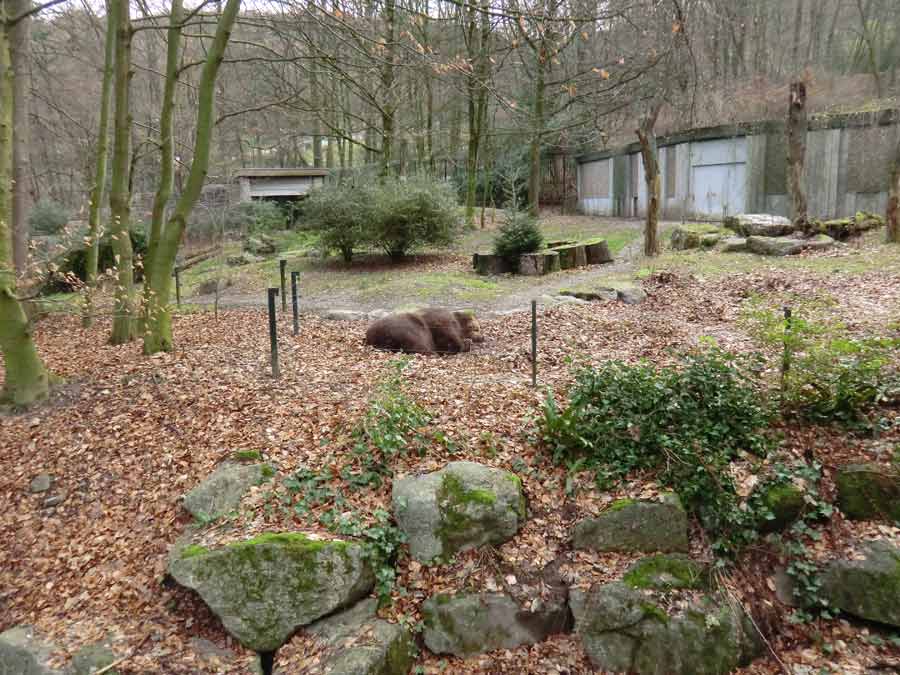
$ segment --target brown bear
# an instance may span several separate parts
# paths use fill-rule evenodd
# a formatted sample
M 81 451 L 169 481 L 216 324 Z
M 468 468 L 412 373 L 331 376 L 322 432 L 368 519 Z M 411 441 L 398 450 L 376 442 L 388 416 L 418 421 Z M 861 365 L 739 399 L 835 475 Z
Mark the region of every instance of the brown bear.
M 413 353 L 432 353 L 437 352 L 456 353 L 469 351 L 473 342 L 483 342 L 478 322 L 473 314 L 463 311 L 451 311 L 439 309 L 425 309 L 420 311 L 394 314 L 378 319 L 369 326 L 366 335 L 366 344 L 380 349 Z

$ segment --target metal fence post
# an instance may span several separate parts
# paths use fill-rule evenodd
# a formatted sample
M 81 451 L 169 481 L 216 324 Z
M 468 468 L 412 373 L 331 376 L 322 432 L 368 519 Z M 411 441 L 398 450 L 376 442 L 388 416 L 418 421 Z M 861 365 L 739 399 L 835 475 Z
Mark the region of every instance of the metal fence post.
M 537 384 L 537 300 L 531 300 L 531 337 L 532 359 L 532 386 L 536 388 Z
M 277 380 L 280 376 L 280 372 L 278 359 L 276 314 L 275 299 L 279 292 L 279 288 L 268 288 L 268 311 L 271 357 L 272 376 Z
M 291 271 L 291 278 L 292 307 L 293 313 L 293 335 L 297 337 L 299 330 L 298 298 L 298 288 L 297 290 L 299 272 L 295 271 Z
M 281 294 L 282 302 L 282 312 L 286 312 L 287 308 L 286 279 L 286 266 L 287 262 L 284 258 L 279 261 L 280 271 Z

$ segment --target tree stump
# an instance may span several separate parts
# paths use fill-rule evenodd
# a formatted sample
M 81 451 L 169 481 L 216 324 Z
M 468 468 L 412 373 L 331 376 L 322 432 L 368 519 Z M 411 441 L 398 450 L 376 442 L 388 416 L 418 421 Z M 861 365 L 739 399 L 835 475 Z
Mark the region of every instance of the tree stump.
M 600 240 L 585 244 L 585 252 L 588 265 L 604 264 L 613 262 L 613 258 L 611 254 L 606 240 Z

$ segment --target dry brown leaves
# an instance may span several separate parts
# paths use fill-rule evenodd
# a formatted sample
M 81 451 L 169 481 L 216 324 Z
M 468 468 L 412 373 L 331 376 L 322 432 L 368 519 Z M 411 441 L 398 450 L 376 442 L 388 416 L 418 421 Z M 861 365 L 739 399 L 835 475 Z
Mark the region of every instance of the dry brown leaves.
M 121 667 L 124 673 L 245 673 L 253 656 L 234 643 L 196 596 L 162 584 L 167 550 L 187 525 L 179 497 L 235 450 L 260 450 L 282 475 L 343 462 L 341 439 L 358 419 L 392 355 L 374 351 L 362 345 L 363 325 L 302 318 L 300 337 L 291 337 L 289 319 L 280 324 L 282 379 L 273 382 L 268 373 L 268 341 L 263 313 L 234 311 L 176 317 L 175 353 L 143 358 L 139 345 L 106 346 L 106 325 L 83 331 L 75 317 L 55 317 L 38 324 L 37 340 L 48 365 L 67 381 L 47 404 L 29 412 L 0 418 L 0 542 L 0 629 L 31 622 L 70 652 L 82 644 L 109 636 L 121 656 L 142 645 Z M 436 444 L 426 456 L 398 464 L 397 473 L 437 469 L 451 459 L 470 459 L 523 473 L 531 518 L 517 538 L 498 549 L 469 553 L 441 568 L 426 568 L 404 557 L 399 564 L 399 582 L 409 591 L 384 616 L 416 622 L 419 602 L 433 592 L 466 588 L 507 590 L 525 599 L 548 592 L 546 571 L 552 568 L 578 586 L 614 578 L 633 560 L 627 556 L 574 555 L 566 542 L 572 523 L 621 496 L 655 496 L 659 487 L 638 476 L 615 494 L 593 491 L 588 475 L 574 476 L 572 497 L 565 497 L 566 474 L 537 451 L 530 433 L 543 393 L 530 388 L 529 317 L 524 312 L 483 322 L 487 341 L 474 352 L 456 357 L 415 356 L 404 373 L 409 392 L 436 416 L 431 425 L 453 440 L 453 452 Z M 780 272 L 738 276 L 708 284 L 681 277 L 655 278 L 646 284 L 651 299 L 636 308 L 608 302 L 547 309 L 540 319 L 539 381 L 560 396 L 571 379 L 571 362 L 598 362 L 608 359 L 670 361 L 673 350 L 693 346 L 702 335 L 713 335 L 724 348 L 747 350 L 752 344 L 736 323 L 742 298 L 760 291 L 778 303 L 783 292 L 804 296 L 833 293 L 854 324 L 896 318 L 897 280 L 880 274 L 812 281 Z M 461 660 L 424 655 L 420 662 L 428 673 L 590 673 L 577 639 L 562 635 L 541 645 Z M 814 454 L 829 470 L 848 459 L 872 458 L 871 447 L 832 430 L 790 430 L 787 451 Z M 886 648 L 870 645 L 859 627 L 835 621 L 818 627 L 841 642 L 830 658 L 847 671 L 888 658 Z M 808 664 L 810 651 L 825 659 L 808 630 L 795 630 L 777 619 L 773 646 L 783 661 Z M 298 529 L 302 523 L 266 506 L 268 495 L 259 492 L 248 501 L 247 529 Z M 43 508 L 44 496 L 29 493 L 30 479 L 44 470 L 56 478 L 51 494 L 67 494 L 60 507 Z M 825 545 L 832 553 L 873 532 L 838 521 Z M 314 646 L 299 638 L 281 651 L 284 664 L 317 658 Z M 369 494 L 353 496 L 354 507 L 371 510 L 389 504 L 389 485 Z M 780 617 L 786 610 L 765 597 L 767 572 L 744 586 L 744 595 L 759 593 Z M 756 664 L 746 672 L 772 672 L 780 667 L 774 657 Z M 699 529 L 693 536 L 696 556 L 709 556 Z

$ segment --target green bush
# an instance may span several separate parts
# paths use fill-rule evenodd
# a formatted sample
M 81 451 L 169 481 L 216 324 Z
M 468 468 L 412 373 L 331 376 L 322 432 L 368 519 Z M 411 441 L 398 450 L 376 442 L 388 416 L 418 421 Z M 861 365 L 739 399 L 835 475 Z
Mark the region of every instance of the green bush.
M 814 423 L 838 423 L 853 427 L 865 426 L 871 413 L 876 406 L 895 395 L 900 389 L 900 380 L 895 367 L 900 339 L 883 337 L 854 337 L 849 335 L 844 325 L 835 321 L 808 319 L 803 314 L 815 317 L 816 307 L 805 307 L 796 312 L 789 326 L 779 314 L 752 303 L 748 313 L 751 332 L 765 345 L 775 350 L 783 374 L 780 385 L 782 406 L 785 412 Z
M 354 249 L 364 245 L 374 246 L 381 249 L 394 261 L 402 260 L 409 252 L 425 245 L 449 245 L 459 233 L 459 220 L 456 200 L 452 187 L 445 183 L 425 178 L 400 179 L 388 178 L 364 186 L 341 184 L 326 185 L 313 192 L 302 209 L 301 226 L 317 233 L 325 248 L 339 250 L 347 261 L 351 260 Z
M 285 229 L 289 222 L 284 210 L 274 202 L 262 200 L 247 202 L 242 202 L 228 209 L 224 218 L 224 227 L 226 232 L 235 232 L 243 234 L 263 232 L 269 232 Z
M 428 178 L 415 178 L 404 180 L 392 178 L 371 186 L 363 191 L 363 198 L 372 206 L 372 216 L 366 233 L 372 243 L 381 249 L 394 261 L 400 261 L 410 252 L 425 245 L 450 245 L 461 230 L 455 193 L 451 185 Z
M 514 212 L 506 218 L 499 228 L 493 243 L 494 254 L 503 257 L 514 271 L 518 270 L 519 259 L 522 254 L 538 252 L 543 247 L 544 239 L 535 218 L 525 212 Z
M 561 411 L 549 395 L 544 406 L 541 425 L 542 439 L 556 461 L 594 468 L 601 483 L 607 483 L 637 469 L 659 469 L 661 481 L 676 490 L 686 507 L 699 514 L 706 528 L 720 537 L 724 550 L 753 537 L 753 521 L 742 510 L 727 466 L 742 450 L 765 455 L 769 443 L 763 432 L 772 416 L 755 382 L 733 356 L 712 347 L 683 356 L 677 366 L 658 368 L 648 364 L 631 365 L 616 361 L 580 371 L 569 394 L 568 406 Z
M 370 218 L 370 206 L 366 204 L 360 189 L 344 184 L 326 186 L 312 191 L 303 205 L 299 226 L 318 233 L 320 245 L 324 251 L 338 250 L 346 262 L 351 262 L 354 250 L 366 241 L 366 227 Z
M 69 221 L 69 213 L 63 206 L 50 200 L 40 200 L 33 207 L 28 216 L 28 222 L 31 232 L 37 235 L 52 235 L 60 233 Z

